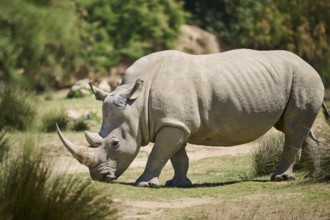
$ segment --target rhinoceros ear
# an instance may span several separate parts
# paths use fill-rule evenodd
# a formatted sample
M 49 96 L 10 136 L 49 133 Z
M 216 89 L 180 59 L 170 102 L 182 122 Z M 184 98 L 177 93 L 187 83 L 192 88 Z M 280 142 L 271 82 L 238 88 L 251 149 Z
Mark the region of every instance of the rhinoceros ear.
M 128 89 L 123 90 L 114 95 L 113 103 L 118 107 L 121 108 L 125 108 L 129 100 L 136 100 L 139 95 L 142 89 L 143 84 L 143 80 L 138 79 L 135 83 L 133 87 Z
M 91 81 L 90 80 L 89 85 L 96 99 L 99 100 L 103 101 L 109 94 L 110 93 L 105 92 L 98 88 L 94 86 L 93 85 Z
M 138 79 L 135 84 L 133 88 L 127 98 L 130 100 L 135 100 L 139 95 L 142 89 L 143 83 L 145 81 Z

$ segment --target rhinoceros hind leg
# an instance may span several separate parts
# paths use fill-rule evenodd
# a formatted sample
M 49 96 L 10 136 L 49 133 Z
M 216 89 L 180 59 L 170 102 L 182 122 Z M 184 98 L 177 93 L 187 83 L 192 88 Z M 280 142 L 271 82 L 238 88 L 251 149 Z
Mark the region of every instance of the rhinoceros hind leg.
M 271 181 L 279 181 L 292 180 L 294 179 L 293 168 L 296 161 L 300 156 L 302 145 L 304 141 L 304 137 L 307 135 L 308 131 L 307 130 L 306 132 L 304 127 L 300 127 L 300 129 L 296 129 L 296 131 L 292 133 L 288 134 L 286 132 L 285 137 L 285 142 L 284 146 L 281 160 L 279 166 L 272 176 L 271 177 Z
M 160 187 L 159 180 L 159 176 L 163 167 L 170 158 L 182 148 L 185 146 L 187 137 L 186 136 L 186 132 L 182 129 L 175 127 L 163 127 L 157 134 L 154 146 L 150 154 L 147 162 L 146 167 L 142 175 L 137 179 L 136 184 L 138 186 L 145 187 L 158 188 Z
M 187 176 L 187 174 L 189 166 L 189 159 L 186 152 L 185 146 L 183 146 L 180 150 L 171 157 L 171 162 L 175 172 L 174 177 L 170 180 L 166 181 L 166 182 L 165 186 L 170 187 L 191 187 L 192 183 Z

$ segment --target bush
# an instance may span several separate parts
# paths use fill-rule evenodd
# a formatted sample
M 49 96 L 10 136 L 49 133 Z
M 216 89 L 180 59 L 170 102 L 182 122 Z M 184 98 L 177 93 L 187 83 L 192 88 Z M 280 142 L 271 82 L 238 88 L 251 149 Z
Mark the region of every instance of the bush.
M 58 82 L 68 78 L 73 70 L 75 65 L 80 65 L 79 56 L 81 48 L 79 20 L 77 18 L 75 5 L 73 1 L 67 0 L 56 1 L 52 0 L 0 0 L 0 79 L 14 84 L 27 86 L 37 89 L 46 89 L 53 86 Z
M 307 61 L 330 83 L 330 14 L 330 1 L 326 0 L 313 1 L 311 0 L 302 1 L 294 0 L 289 1 L 283 0 L 274 1 L 264 0 L 220 0 L 216 1 L 208 0 L 186 0 L 185 9 L 191 12 L 189 22 L 200 26 L 216 34 L 225 45 L 229 48 L 249 48 L 262 50 L 269 49 L 283 49 L 292 51 Z
M 267 135 L 263 136 L 260 140 L 259 146 L 252 152 L 252 168 L 253 170 L 252 175 L 257 176 L 261 176 L 268 175 L 274 172 L 277 167 L 279 164 L 281 157 L 283 149 L 284 141 L 284 135 L 282 134 L 278 134 L 274 135 Z
M 75 120 L 73 124 L 72 130 L 77 131 L 81 131 L 88 130 L 89 126 L 87 122 L 84 118 L 80 118 L 76 120 Z
M 106 0 L 79 0 L 75 1 L 67 0 L 0 0 L 0 79 L 15 84 L 28 86 L 35 89 L 44 90 L 68 83 L 73 73 L 80 77 L 85 77 L 91 72 L 105 74 L 109 73 L 109 69 L 120 62 L 130 64 L 142 56 L 151 52 L 170 48 L 177 36 L 180 26 L 184 21 L 185 14 L 180 4 L 177 0 L 159 1 L 140 0 L 136 1 Z
M 77 219 L 115 219 L 115 209 L 111 207 L 112 200 L 101 191 L 106 189 L 97 189 L 93 186 L 93 182 L 88 179 L 80 178 L 72 176 L 58 177 L 51 177 L 51 170 L 49 167 L 49 158 L 45 158 L 42 154 L 35 149 L 34 141 L 31 139 L 23 143 L 23 148 L 21 152 L 6 151 L 7 148 L 0 145 L 0 151 L 4 158 L 0 163 L 0 213 L 1 219 L 33 220 L 50 219 L 48 220 Z M 42 161 L 48 161 L 47 165 Z M 2 142 L 0 137 L 0 144 Z
M 320 172 L 316 173 L 316 178 L 323 180 L 330 181 L 330 146 L 328 145 L 321 150 L 320 163 Z
M 83 0 L 78 1 L 78 7 L 81 13 L 82 18 L 85 22 L 86 33 L 82 35 L 86 46 L 85 54 L 85 58 L 97 72 L 107 73 L 109 68 L 120 62 L 130 64 L 137 59 L 149 53 L 170 48 L 176 39 L 178 34 L 180 25 L 184 23 L 185 14 L 179 2 L 174 0 L 160 1 L 138 0 L 139 1 L 105 0 L 99 1 Z
M 55 124 L 57 123 L 60 128 L 61 126 L 61 129 L 66 129 L 69 122 L 69 120 L 67 114 L 65 110 L 61 108 L 61 109 L 49 112 L 45 115 L 44 116 L 42 120 L 42 126 L 41 130 L 47 132 L 52 132 L 56 130 L 56 128 Z
M 32 93 L 22 89 L 5 84 L 0 83 L 0 130 L 6 129 L 7 130 L 19 130 L 23 131 L 31 128 L 36 115 L 36 109 L 33 104 L 35 103 Z

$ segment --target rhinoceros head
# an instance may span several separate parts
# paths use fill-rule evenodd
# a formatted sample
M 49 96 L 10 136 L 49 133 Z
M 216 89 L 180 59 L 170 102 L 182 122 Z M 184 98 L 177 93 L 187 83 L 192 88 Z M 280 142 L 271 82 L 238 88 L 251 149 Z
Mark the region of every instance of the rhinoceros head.
M 95 180 L 106 182 L 110 182 L 115 179 L 116 179 L 126 170 L 138 153 L 141 145 L 141 135 L 139 131 L 139 117 L 137 109 L 132 104 L 139 94 L 142 87 L 143 81 L 139 80 L 132 86 L 126 85 L 117 87 L 115 91 L 111 93 L 106 93 L 90 84 L 92 90 L 97 100 L 103 101 L 102 111 L 103 117 L 102 126 L 98 134 L 85 131 L 85 136 L 87 141 L 90 145 L 89 147 L 81 146 L 77 146 L 65 138 L 59 128 L 57 126 L 57 131 L 60 138 L 65 146 L 74 157 L 81 163 L 85 165 L 89 168 L 91 177 Z

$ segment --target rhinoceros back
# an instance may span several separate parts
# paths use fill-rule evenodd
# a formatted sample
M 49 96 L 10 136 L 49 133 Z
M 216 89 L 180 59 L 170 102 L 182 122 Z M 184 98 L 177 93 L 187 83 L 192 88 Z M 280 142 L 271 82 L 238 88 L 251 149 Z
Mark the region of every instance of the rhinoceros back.
M 278 122 L 285 109 L 289 99 L 295 72 L 297 66 L 305 65 L 312 76 L 319 77 L 310 66 L 298 57 L 288 52 L 282 51 L 272 51 L 264 52 L 249 50 L 235 50 L 228 52 L 212 55 L 188 55 L 184 53 L 173 51 L 162 52 L 152 55 L 141 63 L 150 65 L 152 71 L 144 76 L 151 82 L 148 93 L 149 117 L 149 131 L 153 137 L 162 126 L 171 126 L 182 127 L 189 135 L 188 143 L 223 146 L 245 143 L 257 138 L 266 132 Z M 138 62 L 135 68 L 139 69 Z

